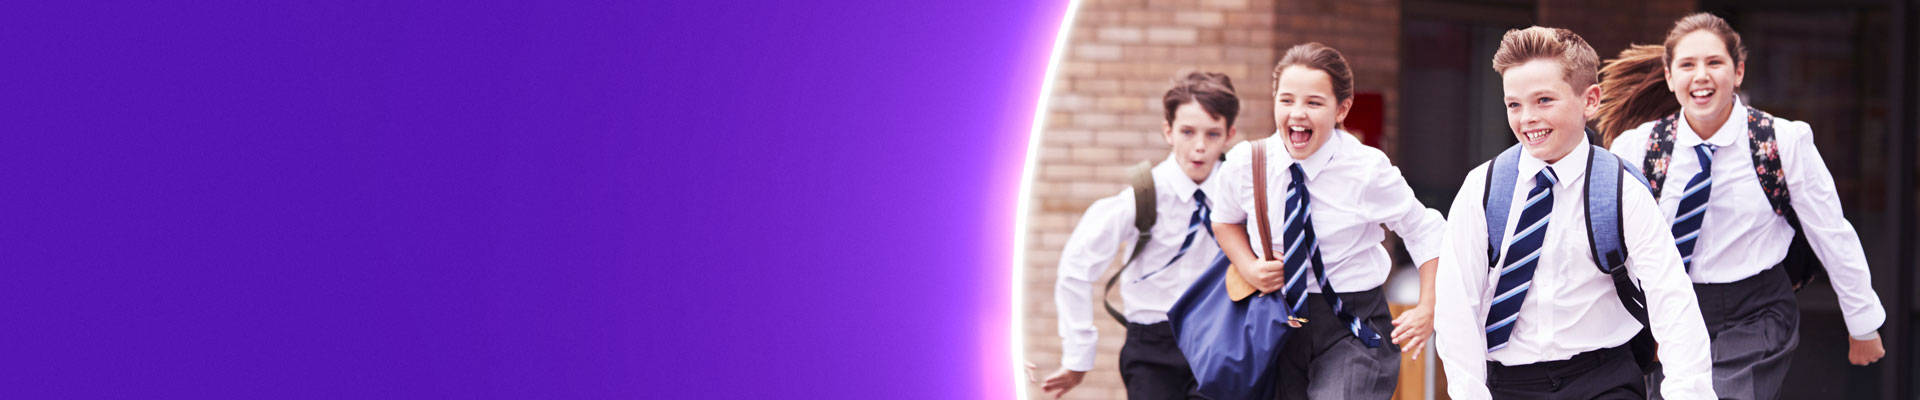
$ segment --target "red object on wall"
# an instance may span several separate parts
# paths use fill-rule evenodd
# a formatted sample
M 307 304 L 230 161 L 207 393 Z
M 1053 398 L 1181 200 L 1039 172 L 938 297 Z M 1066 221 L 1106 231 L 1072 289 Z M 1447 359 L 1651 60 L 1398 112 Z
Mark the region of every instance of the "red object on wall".
M 1363 92 L 1355 94 L 1353 106 L 1343 123 L 1344 129 L 1359 137 L 1366 145 L 1377 148 L 1381 146 L 1381 141 L 1384 134 L 1384 101 L 1382 95 L 1377 92 Z

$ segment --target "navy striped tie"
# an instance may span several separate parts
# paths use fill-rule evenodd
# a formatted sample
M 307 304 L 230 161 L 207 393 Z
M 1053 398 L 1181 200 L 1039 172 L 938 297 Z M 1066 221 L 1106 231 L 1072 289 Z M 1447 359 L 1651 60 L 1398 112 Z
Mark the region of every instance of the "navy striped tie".
M 1685 268 L 1690 273 L 1692 258 L 1704 220 L 1704 212 L 1711 193 L 1712 180 L 1710 174 L 1713 154 L 1717 146 L 1703 143 L 1694 147 L 1701 170 L 1686 185 L 1673 225 L 1672 231 Z
M 1540 256 L 1553 203 L 1553 187 L 1557 182 L 1557 175 L 1548 166 L 1535 176 L 1535 187 L 1530 191 L 1506 251 L 1492 303 L 1488 313 L 1486 329 L 1487 351 L 1491 352 L 1504 348 L 1508 343 L 1521 307 L 1529 290 Z
M 1144 274 L 1134 282 L 1142 281 L 1155 274 L 1169 268 L 1187 252 L 1195 241 L 1199 232 L 1204 228 L 1211 236 L 1210 217 L 1210 209 L 1203 191 L 1196 189 L 1193 196 L 1197 206 L 1191 217 L 1187 235 L 1176 253 L 1164 266 L 1157 270 Z
M 1289 168 L 1292 177 L 1287 200 L 1288 216 L 1286 228 L 1283 235 L 1288 250 L 1284 253 L 1286 270 L 1288 274 L 1285 292 L 1291 302 L 1294 315 L 1305 315 L 1305 284 L 1301 282 L 1302 270 L 1309 264 L 1318 278 L 1318 283 L 1322 290 L 1322 295 L 1330 301 L 1333 310 L 1353 335 L 1369 348 L 1380 346 L 1380 336 L 1356 317 L 1344 311 L 1343 301 L 1337 296 L 1327 275 L 1317 244 L 1317 237 L 1311 220 L 1311 199 L 1305 183 L 1304 172 L 1300 164 L 1296 163 Z

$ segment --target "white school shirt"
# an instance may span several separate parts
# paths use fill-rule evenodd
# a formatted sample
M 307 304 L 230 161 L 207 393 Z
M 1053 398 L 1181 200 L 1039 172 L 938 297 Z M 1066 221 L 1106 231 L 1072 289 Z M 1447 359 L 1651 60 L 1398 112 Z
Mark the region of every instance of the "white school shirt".
M 1336 293 L 1362 292 L 1382 286 L 1390 273 L 1392 259 L 1382 245 L 1385 233 L 1382 224 L 1400 234 L 1417 266 L 1440 255 L 1445 218 L 1419 202 L 1399 171 L 1382 151 L 1362 144 L 1345 131 L 1338 131 L 1318 150 L 1304 160 L 1294 160 L 1284 147 L 1284 134 L 1277 133 L 1269 137 L 1266 165 L 1268 208 L 1272 234 L 1281 235 L 1285 228 L 1287 186 L 1293 181 L 1288 167 L 1297 162 L 1303 167 L 1311 202 L 1311 216 L 1325 269 Z M 1255 211 L 1250 144 L 1244 143 L 1230 150 L 1218 173 L 1209 182 L 1209 194 L 1216 193 L 1212 222 L 1244 224 L 1257 256 L 1270 251 L 1260 248 L 1258 225 L 1248 221 Z M 1271 242 L 1276 251 L 1284 252 L 1285 240 L 1276 236 Z M 1310 293 L 1321 293 L 1319 284 L 1310 284 L 1306 290 Z M 1307 282 L 1317 282 L 1317 277 L 1309 268 Z
M 1447 372 L 1450 394 L 1457 399 L 1490 399 L 1486 381 L 1488 360 L 1514 366 L 1569 359 L 1581 353 L 1624 345 L 1643 328 L 1622 306 L 1609 275 L 1601 273 L 1593 261 L 1584 212 L 1585 165 L 1594 152 L 1583 137 L 1580 146 L 1552 166 L 1559 180 L 1534 276 L 1506 347 L 1488 353 L 1485 332 L 1487 313 L 1498 277 L 1489 266 L 1483 197 L 1488 172 L 1485 163 L 1470 172 L 1452 204 L 1445 235 L 1447 242 L 1436 280 L 1436 348 Z M 1708 337 L 1692 287 L 1685 275 L 1669 227 L 1657 212 L 1649 191 L 1629 178 L 1622 185 L 1621 196 L 1629 276 L 1639 281 L 1648 300 L 1649 319 L 1666 376 L 1660 390 L 1667 399 L 1713 399 Z M 1513 197 L 1511 215 L 1519 215 L 1526 203 L 1524 197 L 1535 185 L 1534 176 L 1549 164 L 1523 151 L 1513 193 L 1488 194 Z M 1519 218 L 1508 218 L 1506 228 L 1509 239 Z
M 1757 178 L 1746 121 L 1747 107 L 1736 98 L 1730 119 L 1704 142 L 1683 118 L 1678 119 L 1673 153 L 1659 204 L 1670 224 L 1675 216 L 1686 185 L 1700 170 L 1700 162 L 1692 147 L 1703 142 L 1719 146 L 1714 155 L 1711 192 L 1693 256 L 1692 283 L 1729 283 L 1755 276 L 1784 260 L 1794 232 L 1783 216 L 1775 214 Z M 1811 246 L 1829 274 L 1851 337 L 1870 337 L 1884 322 L 1886 313 L 1872 285 L 1867 262 L 1858 234 L 1845 218 L 1832 176 L 1813 142 L 1809 124 L 1774 117 L 1776 141 L 1793 209 L 1797 212 Z M 1636 170 L 1642 167 L 1654 122 L 1648 122 L 1617 137 L 1609 150 L 1627 160 Z
M 1146 247 L 1122 274 L 1118 287 L 1126 318 L 1135 324 L 1151 324 L 1166 321 L 1168 310 L 1219 253 L 1218 244 L 1203 226 L 1184 255 L 1171 265 L 1167 265 L 1186 238 L 1191 219 L 1198 206 L 1193 195 L 1200 186 L 1184 173 L 1170 158 L 1152 167 L 1156 196 L 1156 221 Z M 1130 255 L 1139 231 L 1134 226 L 1136 209 L 1132 188 L 1126 188 L 1118 194 L 1097 200 L 1088 209 L 1066 243 L 1058 267 L 1055 295 L 1062 346 L 1062 366 L 1069 370 L 1085 372 L 1093 368 L 1098 334 L 1093 322 L 1095 316 L 1094 295 L 1105 288 L 1105 281 L 1097 281 L 1116 257 Z

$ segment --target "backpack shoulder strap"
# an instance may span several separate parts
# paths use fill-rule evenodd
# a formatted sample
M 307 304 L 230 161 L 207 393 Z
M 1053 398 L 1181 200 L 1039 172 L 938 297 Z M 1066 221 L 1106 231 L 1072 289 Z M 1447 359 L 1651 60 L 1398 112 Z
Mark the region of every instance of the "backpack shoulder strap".
M 1134 195 L 1135 213 L 1135 220 L 1134 225 L 1139 231 L 1139 238 L 1137 243 L 1145 243 L 1150 237 L 1150 232 L 1157 219 L 1157 192 L 1152 172 L 1153 164 L 1149 161 L 1144 161 L 1130 168 L 1130 184 Z M 1133 255 L 1137 256 L 1141 250 L 1141 246 L 1136 246 Z
M 1483 195 L 1483 203 L 1486 219 L 1489 269 L 1499 263 L 1499 252 L 1504 239 L 1506 221 L 1509 217 L 1515 183 L 1518 178 L 1518 163 L 1521 151 L 1525 150 L 1517 143 L 1489 162 L 1486 172 L 1487 182 L 1484 186 L 1486 191 Z
M 1632 169 L 1627 167 L 1627 161 L 1605 149 L 1595 146 L 1586 166 L 1585 196 L 1580 196 L 1583 202 L 1590 246 L 1597 268 L 1611 278 L 1619 301 L 1630 315 L 1644 327 L 1629 343 L 1637 362 L 1645 369 L 1655 358 L 1656 347 L 1651 334 L 1645 294 L 1631 278 L 1626 265 L 1629 253 L 1624 240 L 1624 230 L 1622 186 L 1634 181 L 1645 186 L 1648 182 Z
M 1586 167 L 1586 194 L 1583 198 L 1589 233 L 1589 240 L 1595 263 L 1603 273 L 1613 273 L 1624 267 L 1628 254 L 1624 239 L 1624 228 L 1622 214 L 1621 186 L 1627 182 L 1627 177 L 1632 177 L 1632 181 L 1645 185 L 1646 181 L 1628 167 L 1625 161 L 1603 148 L 1594 146 Z
M 1790 193 L 1785 182 L 1772 116 L 1756 108 L 1748 107 L 1747 121 L 1752 160 L 1762 187 L 1776 215 L 1786 215 L 1790 210 Z
M 1151 230 L 1157 218 L 1157 192 L 1152 174 L 1153 162 L 1143 161 L 1129 169 L 1130 183 L 1134 197 L 1135 214 L 1134 225 L 1138 232 L 1132 251 L 1119 270 L 1110 279 L 1101 298 L 1107 312 L 1118 321 L 1124 324 L 1130 323 L 1119 310 L 1110 303 L 1108 294 L 1112 292 L 1123 273 L 1143 251 L 1151 239 Z
M 1676 113 L 1657 120 L 1651 132 L 1647 145 L 1645 158 L 1641 170 L 1645 172 L 1645 179 L 1652 195 L 1656 200 L 1660 197 L 1662 188 L 1667 175 L 1667 168 L 1675 146 L 1675 132 L 1680 114 Z

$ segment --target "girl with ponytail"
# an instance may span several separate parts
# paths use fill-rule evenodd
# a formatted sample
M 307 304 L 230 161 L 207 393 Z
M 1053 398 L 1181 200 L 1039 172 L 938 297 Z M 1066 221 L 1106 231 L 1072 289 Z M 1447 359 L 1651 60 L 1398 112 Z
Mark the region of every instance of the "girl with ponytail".
M 1798 341 L 1799 311 L 1794 293 L 1801 285 L 1825 273 L 1838 296 L 1849 336 L 1849 361 L 1856 365 L 1867 365 L 1886 355 L 1877 331 L 1887 316 L 1875 292 L 1858 234 L 1844 217 L 1832 177 L 1813 141 L 1809 124 L 1776 117 L 1752 108 L 1736 95 L 1746 73 L 1747 52 L 1739 36 L 1724 19 L 1700 12 L 1678 20 L 1661 46 L 1632 46 L 1601 69 L 1602 102 L 1598 114 L 1600 134 L 1612 152 L 1640 167 L 1669 222 L 1712 340 L 1713 390 L 1724 399 L 1776 399 Z

